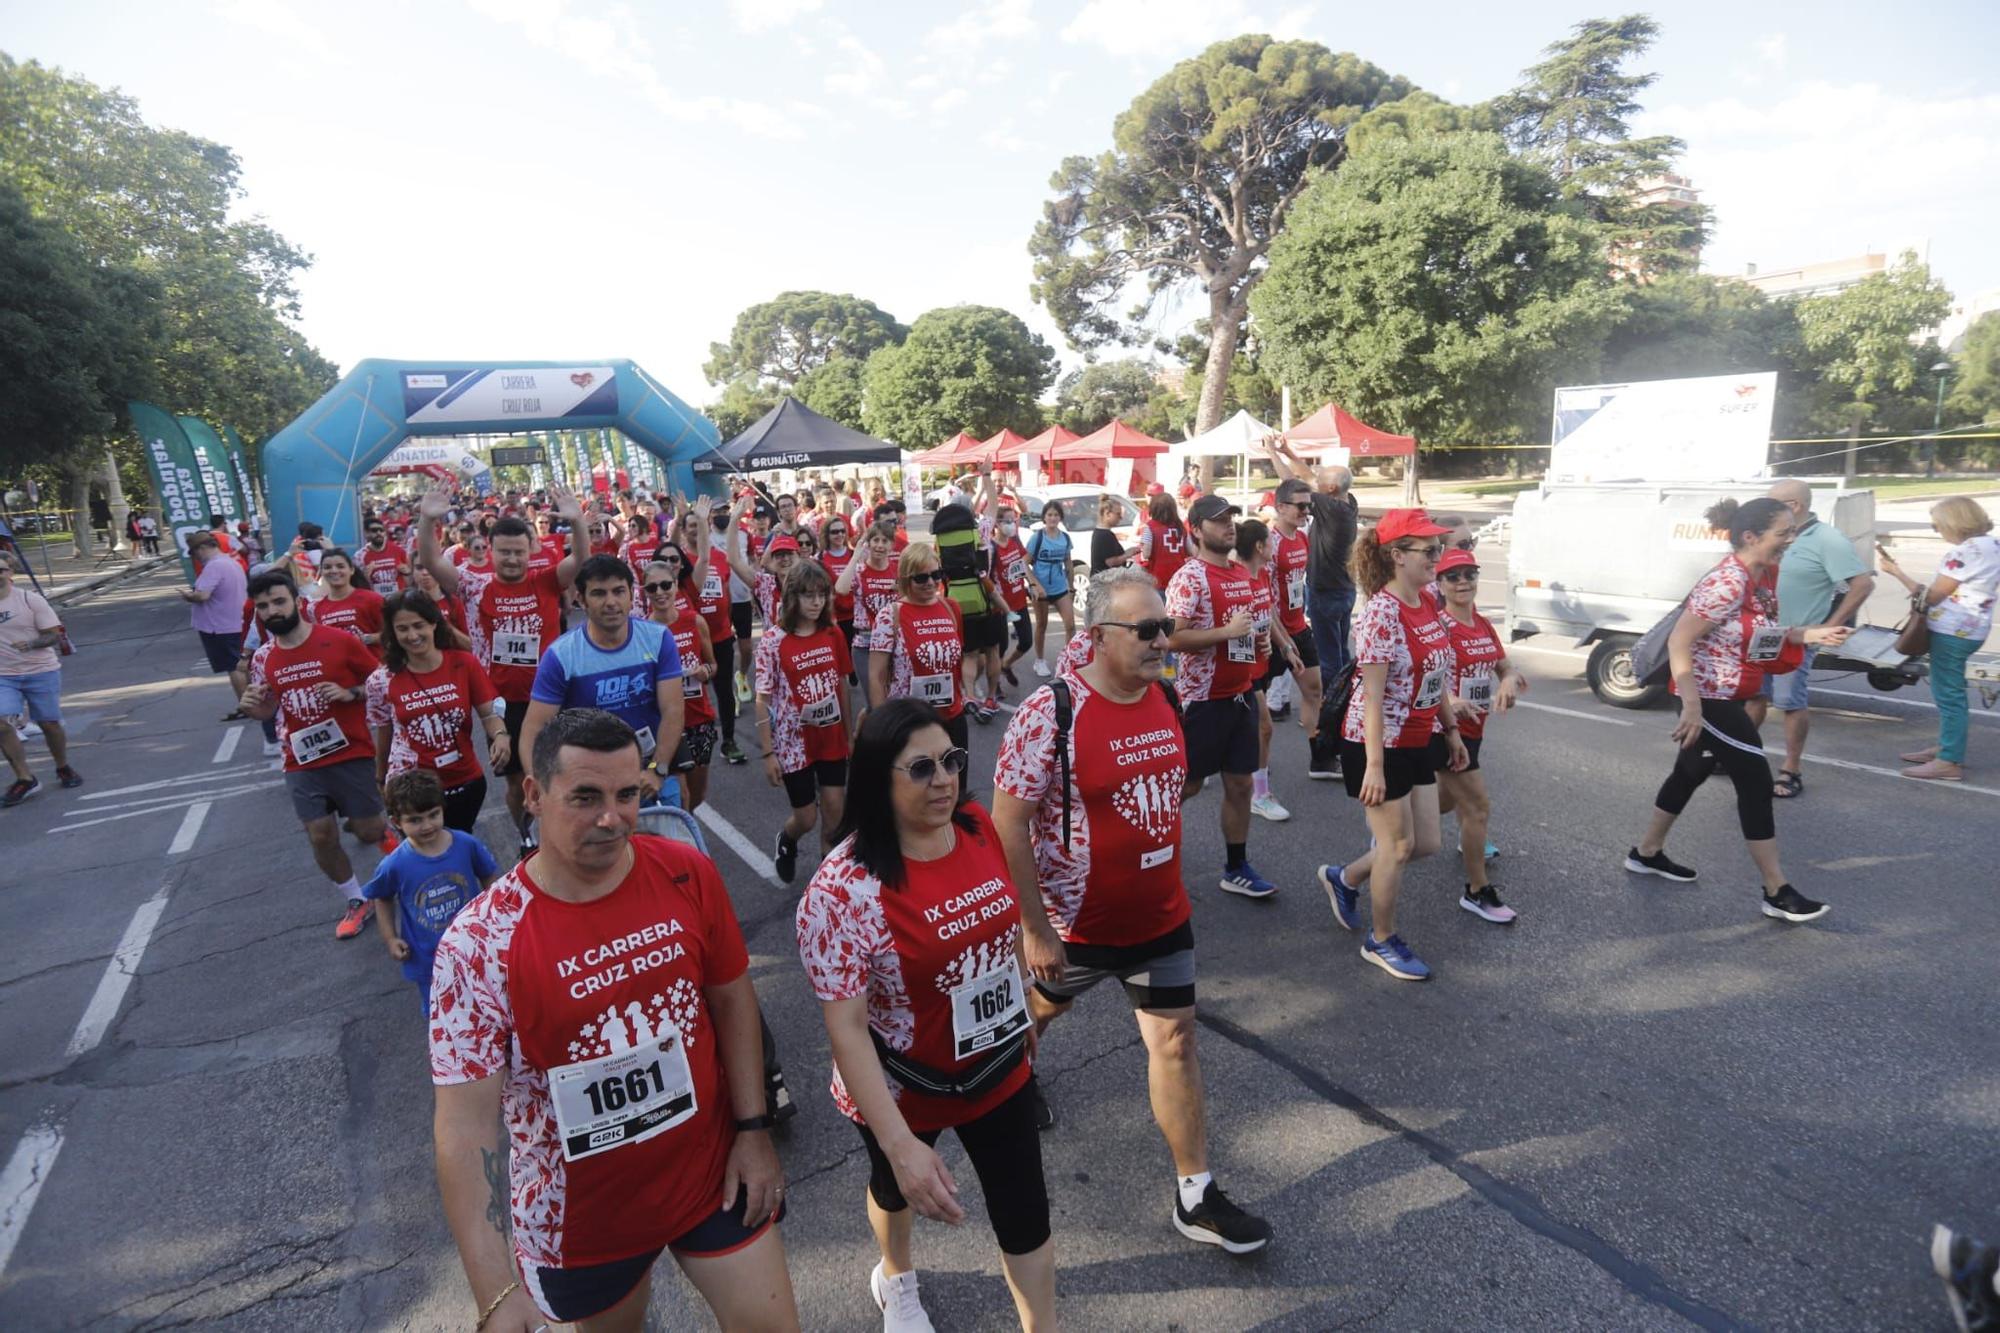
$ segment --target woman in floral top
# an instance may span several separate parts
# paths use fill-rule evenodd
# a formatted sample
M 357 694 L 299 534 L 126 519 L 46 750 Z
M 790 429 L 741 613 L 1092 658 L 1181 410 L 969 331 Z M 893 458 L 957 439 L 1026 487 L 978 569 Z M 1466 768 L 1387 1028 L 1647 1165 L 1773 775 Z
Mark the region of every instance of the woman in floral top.
M 2000 574 L 2000 539 L 1992 536 L 1993 521 L 1974 499 L 1957 495 L 1935 505 L 1930 512 L 1933 528 L 1950 545 L 1928 589 L 1911 578 L 1885 553 L 1879 559 L 1882 568 L 1923 599 L 1930 632 L 1930 685 L 1939 716 L 1939 744 L 1933 748 L 1901 756 L 1916 766 L 1904 770 L 1904 776 L 1923 780 L 1962 781 L 1969 722 L 1966 683 L 1967 663 L 1991 633 Z
M 1772 573 L 1795 534 L 1790 510 L 1780 501 L 1761 497 L 1743 504 L 1726 498 L 1706 512 L 1710 524 L 1727 535 L 1732 553 L 1700 580 L 1689 594 L 1668 642 L 1673 691 L 1681 698 L 1681 716 L 1672 734 L 1679 750 L 1673 769 L 1659 790 L 1650 824 L 1624 862 L 1627 870 L 1683 882 L 1695 880 L 1697 871 L 1668 859 L 1663 843 L 1693 793 L 1717 767 L 1726 772 L 1735 786 L 1741 830 L 1763 881 L 1763 914 L 1778 919 L 1800 923 L 1822 917 L 1829 908 L 1800 894 L 1786 879 L 1778 857 L 1773 810 L 1773 780 L 1758 731 L 1744 704 L 1758 694 L 1766 671 L 1779 675 L 1797 666 L 1799 645 L 1841 643 L 1852 631 L 1845 626 L 1783 627 L 1778 624 Z

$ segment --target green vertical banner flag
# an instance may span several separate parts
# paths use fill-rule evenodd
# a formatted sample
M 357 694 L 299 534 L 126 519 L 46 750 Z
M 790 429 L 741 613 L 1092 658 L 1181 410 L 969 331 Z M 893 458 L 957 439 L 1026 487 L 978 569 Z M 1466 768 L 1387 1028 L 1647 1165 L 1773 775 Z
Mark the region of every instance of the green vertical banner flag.
M 189 535 L 206 530 L 206 497 L 192 447 L 177 418 L 152 404 L 134 401 L 127 404 L 150 473 L 164 534 L 180 557 L 187 577 L 192 581 L 196 572 L 185 541 Z
M 222 433 L 233 472 L 237 479 L 239 492 L 245 507 L 245 517 L 250 519 L 254 526 L 258 526 L 257 514 L 261 511 L 256 489 L 250 475 L 247 451 L 234 427 L 225 425 Z
M 197 465 L 202 470 L 204 485 L 215 502 L 212 513 L 220 515 L 233 527 L 236 522 L 247 516 L 247 508 L 240 494 L 237 481 L 228 459 L 226 447 L 209 422 L 194 416 L 183 416 L 178 418 L 195 454 Z

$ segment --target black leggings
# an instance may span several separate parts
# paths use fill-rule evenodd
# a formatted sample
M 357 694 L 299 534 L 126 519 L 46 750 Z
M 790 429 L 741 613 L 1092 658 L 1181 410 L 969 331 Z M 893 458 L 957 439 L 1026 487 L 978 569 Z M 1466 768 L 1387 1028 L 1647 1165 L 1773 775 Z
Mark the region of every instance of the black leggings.
M 726 744 L 733 743 L 738 707 L 735 686 L 734 668 L 736 640 L 732 637 L 713 638 L 712 645 L 716 663 L 716 670 L 712 685 L 722 741 Z
M 1034 1118 L 1030 1083 L 1025 1083 L 1014 1095 L 977 1119 L 952 1127 L 977 1174 L 987 1204 L 990 1223 L 1003 1254 L 1018 1255 L 1033 1253 L 1050 1239 L 1051 1230 L 1039 1135 Z M 857 1124 L 870 1160 L 869 1192 L 877 1206 L 892 1214 L 909 1207 L 896 1182 L 894 1170 L 867 1125 Z M 916 1136 L 934 1148 L 943 1131 L 933 1130 L 918 1132 Z
M 460 787 L 447 789 L 444 794 L 444 820 L 448 828 L 473 834 L 487 791 L 487 780 L 483 775 Z
M 1725 771 L 1735 786 L 1741 831 L 1748 842 L 1774 839 L 1773 779 L 1758 731 L 1749 718 L 1743 701 L 1702 699 L 1701 706 L 1703 729 L 1696 743 L 1680 750 L 1673 768 L 1656 795 L 1656 807 L 1678 816 L 1685 808 L 1693 793 L 1717 767 Z

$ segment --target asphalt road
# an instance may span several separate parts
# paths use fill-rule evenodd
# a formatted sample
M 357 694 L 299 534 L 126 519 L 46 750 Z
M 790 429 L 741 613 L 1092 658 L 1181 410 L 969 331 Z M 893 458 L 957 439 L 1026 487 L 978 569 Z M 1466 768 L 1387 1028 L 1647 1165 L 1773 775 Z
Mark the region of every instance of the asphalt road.
M 2000 719 L 1979 715 L 1964 786 L 1924 786 L 1897 779 L 1895 753 L 1925 741 L 1934 718 L 1919 691 L 1883 697 L 1854 682 L 1827 682 L 1802 799 L 1779 808 L 1790 874 L 1835 911 L 1816 927 L 1763 920 L 1726 789 L 1700 793 L 1670 848 L 1704 873 L 1696 886 L 1628 877 L 1619 867 L 1670 761 L 1667 713 L 1616 713 L 1581 687 L 1581 657 L 1556 644 L 1519 654 L 1534 682 L 1527 707 L 1494 725 L 1484 758 L 1496 799 L 1497 879 L 1523 920 L 1503 930 L 1456 909 L 1459 875 L 1442 857 L 1412 872 L 1401 929 L 1438 972 L 1427 986 L 1398 983 L 1363 963 L 1311 880 L 1315 865 L 1359 851 L 1365 826 L 1337 784 L 1307 783 L 1297 727 L 1279 728 L 1274 783 L 1294 819 L 1253 829 L 1251 856 L 1283 892 L 1260 904 L 1221 895 L 1214 792 L 1189 803 L 1187 862 L 1201 956 L 1202 1048 L 1218 1179 L 1279 1231 L 1266 1254 L 1239 1260 L 1186 1243 L 1167 1226 L 1172 1167 L 1146 1107 L 1143 1052 L 1119 994 L 1096 992 L 1050 1034 L 1041 1065 L 1061 1122 L 1045 1139 L 1066 1325 L 1088 1329 L 1567 1328 L 1949 1329 L 1921 1244 L 1933 1219 L 2000 1237 L 2000 1068 L 1991 916 L 2000 807 Z M 334 942 L 335 897 L 316 872 L 253 725 L 217 723 L 227 706 L 162 572 L 94 598 L 66 616 L 82 651 L 64 667 L 82 790 L 50 790 L 0 819 L 0 1280 L 0 1328 L 463 1329 L 473 1314 L 431 1182 L 428 1084 L 414 992 L 373 938 Z M 795 957 L 791 891 L 767 878 L 781 802 L 753 768 L 716 769 L 711 841 L 750 937 L 755 976 L 804 1109 L 783 1140 L 792 1212 L 784 1231 L 806 1328 L 872 1327 L 859 1142 L 823 1096 L 827 1046 Z M 920 1226 L 917 1252 L 928 1309 L 945 1330 L 1012 1326 L 993 1243 L 976 1203 L 966 1227 Z M 658 1328 L 705 1325 L 684 1284 L 663 1267 L 651 1321 Z M 975 772 L 989 772 L 999 724 L 974 730 Z

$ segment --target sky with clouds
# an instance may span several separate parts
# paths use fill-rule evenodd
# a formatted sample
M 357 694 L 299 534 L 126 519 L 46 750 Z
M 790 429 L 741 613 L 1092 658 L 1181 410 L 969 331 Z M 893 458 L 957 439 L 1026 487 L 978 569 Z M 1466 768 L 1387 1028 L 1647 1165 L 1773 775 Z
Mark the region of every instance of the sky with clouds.
M 907 321 L 932 307 L 972 301 L 1011 308 L 1060 348 L 1060 335 L 1030 300 L 1026 243 L 1060 159 L 1106 148 L 1114 116 L 1169 65 L 1234 32 L 1263 31 L 1351 51 L 1452 100 L 1475 101 L 1503 90 L 1575 21 L 1616 11 L 1539 1 L 1426 8 L 1280 0 L 714 0 L 653 4 L 574 0 L 344 0 L 79 0 L 32 6 L 10 3 L 0 48 L 125 90 L 151 119 L 233 146 L 244 163 L 244 204 L 316 257 L 302 284 L 305 333 L 344 367 L 365 356 L 429 359 L 632 357 L 693 403 L 713 398 L 699 368 L 741 308 L 792 287 L 855 292 Z M 1681 1 L 1651 7 L 1664 32 L 1648 63 L 1660 75 L 1638 129 L 1686 139 L 1684 165 L 1718 215 L 1705 267 L 1726 274 L 1918 245 L 1960 298 L 2000 287 L 2000 6 L 1980 0 L 1902 6 Z M 1162 317 L 1165 335 L 1197 313 L 1185 307 Z

